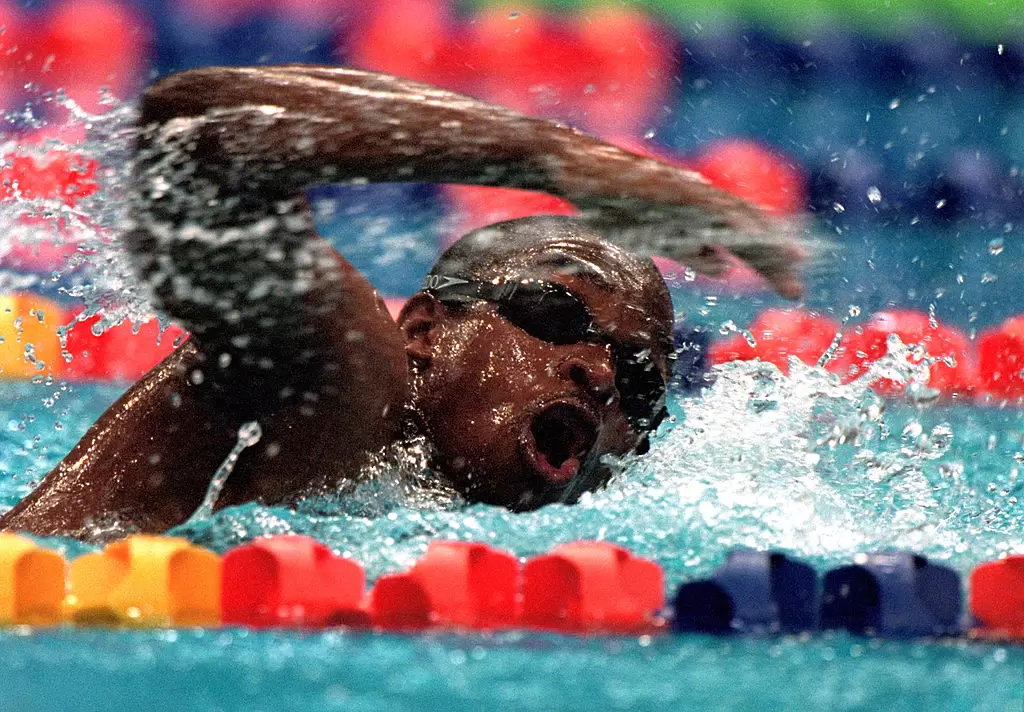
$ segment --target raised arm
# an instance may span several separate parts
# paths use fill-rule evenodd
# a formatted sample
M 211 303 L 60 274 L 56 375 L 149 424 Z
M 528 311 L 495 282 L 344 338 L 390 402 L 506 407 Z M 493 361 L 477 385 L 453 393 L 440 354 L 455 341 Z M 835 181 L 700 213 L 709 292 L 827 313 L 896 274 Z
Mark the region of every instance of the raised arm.
M 794 249 L 756 209 L 707 185 L 692 172 L 629 153 L 561 125 L 527 117 L 459 95 L 392 77 L 338 67 L 203 68 L 168 77 L 147 90 L 142 100 L 127 247 L 155 304 L 190 330 L 192 338 L 109 409 L 39 487 L 0 520 L 0 528 L 92 537 L 127 526 L 156 532 L 180 522 L 199 505 L 212 474 L 233 449 L 241 426 L 257 420 L 263 432 L 260 442 L 241 453 L 218 501 L 219 506 L 253 500 L 275 503 L 319 484 L 330 485 L 359 473 L 368 456 L 396 438 L 409 386 L 403 341 L 369 282 L 317 235 L 302 190 L 310 184 L 330 182 L 428 181 L 539 189 L 574 200 L 597 225 L 638 251 L 681 258 L 697 268 L 715 269 L 721 244 L 762 270 L 781 292 L 796 293 Z
M 199 137 L 193 152 L 199 161 L 228 168 L 215 180 L 231 184 L 232 190 L 287 194 L 311 183 L 367 181 L 446 182 L 542 190 L 574 201 L 608 236 L 637 252 L 676 258 L 702 271 L 716 272 L 723 247 L 759 270 L 785 296 L 797 296 L 803 251 L 787 225 L 771 219 L 742 200 L 713 187 L 694 172 L 622 150 L 566 126 L 528 117 L 484 102 L 400 78 L 344 68 L 304 66 L 199 69 L 169 77 L 147 91 L 140 124 L 162 126 L 164 140 L 184 130 Z

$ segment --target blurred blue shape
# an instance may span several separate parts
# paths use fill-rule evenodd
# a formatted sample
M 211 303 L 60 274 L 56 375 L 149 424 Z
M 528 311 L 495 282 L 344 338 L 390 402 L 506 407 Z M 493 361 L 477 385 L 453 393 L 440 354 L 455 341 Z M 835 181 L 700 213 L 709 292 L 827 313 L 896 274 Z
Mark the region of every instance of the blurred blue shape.
M 691 326 L 681 320 L 674 325 L 674 347 L 675 359 L 673 363 L 669 386 L 676 393 L 693 393 L 698 391 L 708 383 L 706 376 L 710 367 L 709 352 L 712 341 L 711 335 L 707 328 Z
M 820 625 L 824 629 L 844 629 L 852 633 L 901 638 L 954 635 L 961 633 L 962 597 L 959 575 L 951 569 L 929 563 L 925 557 L 908 552 L 870 554 L 859 558 L 858 563 L 829 571 L 825 576 Z
M 1008 170 L 1004 170 L 995 157 L 983 149 L 965 147 L 956 149 L 946 156 L 939 167 L 933 188 L 934 215 L 940 220 L 949 221 L 976 220 L 984 224 L 1002 222 L 1017 211 L 1017 199 L 1015 187 Z
M 318 230 L 339 252 L 368 278 L 381 293 L 390 296 L 407 296 L 414 293 L 438 256 L 444 229 L 444 203 L 436 187 L 428 184 L 319 185 L 307 191 Z
M 674 605 L 673 628 L 676 632 L 742 633 L 793 633 L 811 630 L 817 626 L 818 579 L 813 567 L 776 552 L 762 552 L 742 549 L 731 551 L 723 565 L 710 579 L 682 585 L 678 590 Z
M 842 221 L 855 220 L 867 217 L 874 218 L 889 210 L 893 190 L 883 165 L 869 152 L 862 149 L 850 148 L 840 153 L 820 156 L 810 165 L 809 200 L 811 210 L 832 221 Z
M 200 66 L 227 65 L 277 64 L 294 62 L 330 64 L 337 61 L 333 51 L 337 29 L 331 25 L 295 21 L 255 6 L 241 21 L 226 25 L 209 25 L 199 22 L 176 9 L 153 9 L 149 14 L 156 32 L 154 45 L 156 71 L 161 74 Z

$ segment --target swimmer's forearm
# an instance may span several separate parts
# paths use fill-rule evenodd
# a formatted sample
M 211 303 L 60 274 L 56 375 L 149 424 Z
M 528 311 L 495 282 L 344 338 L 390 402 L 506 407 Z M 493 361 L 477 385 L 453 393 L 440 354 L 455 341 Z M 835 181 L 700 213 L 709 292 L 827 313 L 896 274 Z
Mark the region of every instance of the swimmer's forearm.
M 201 119 L 210 125 L 195 153 L 198 160 L 233 164 L 258 184 L 265 180 L 282 189 L 298 189 L 302 184 L 330 182 L 418 182 L 459 183 L 542 190 L 586 205 L 594 200 L 640 200 L 653 203 L 711 205 L 732 199 L 707 185 L 697 174 L 616 148 L 561 124 L 527 117 L 474 99 L 395 77 L 344 68 L 303 66 L 239 68 L 205 68 L 172 76 L 151 87 L 144 97 L 141 126 L 173 126 L 173 120 Z

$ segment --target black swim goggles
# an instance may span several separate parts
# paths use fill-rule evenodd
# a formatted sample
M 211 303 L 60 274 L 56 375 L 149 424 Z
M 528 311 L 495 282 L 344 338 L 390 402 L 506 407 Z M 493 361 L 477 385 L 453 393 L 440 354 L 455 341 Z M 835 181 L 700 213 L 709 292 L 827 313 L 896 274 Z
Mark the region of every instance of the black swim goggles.
M 636 432 L 654 431 L 666 416 L 666 382 L 648 350 L 619 344 L 595 324 L 593 316 L 581 298 L 559 283 L 533 279 L 491 283 L 431 274 L 425 278 L 422 289 L 441 302 L 466 304 L 475 301 L 484 301 L 496 304 L 499 315 L 526 333 L 552 344 L 565 345 L 588 341 L 607 344 L 611 347 L 615 366 L 615 382 L 620 398 L 620 409 Z

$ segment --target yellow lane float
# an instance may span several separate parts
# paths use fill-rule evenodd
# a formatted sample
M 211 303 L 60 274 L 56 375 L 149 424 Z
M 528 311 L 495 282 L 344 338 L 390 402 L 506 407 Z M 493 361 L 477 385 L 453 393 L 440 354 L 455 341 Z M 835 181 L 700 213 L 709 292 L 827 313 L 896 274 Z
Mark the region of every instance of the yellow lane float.
M 65 560 L 58 553 L 40 547 L 28 538 L 13 534 L 0 533 L 0 625 L 22 624 L 33 625 L 52 625 L 62 622 L 62 605 L 65 594 Z
M 212 626 L 220 623 L 221 567 L 220 557 L 181 538 L 136 535 L 106 546 L 102 551 L 84 555 L 71 562 L 68 580 L 69 588 L 65 616 L 74 623 L 105 625 L 169 626 Z

